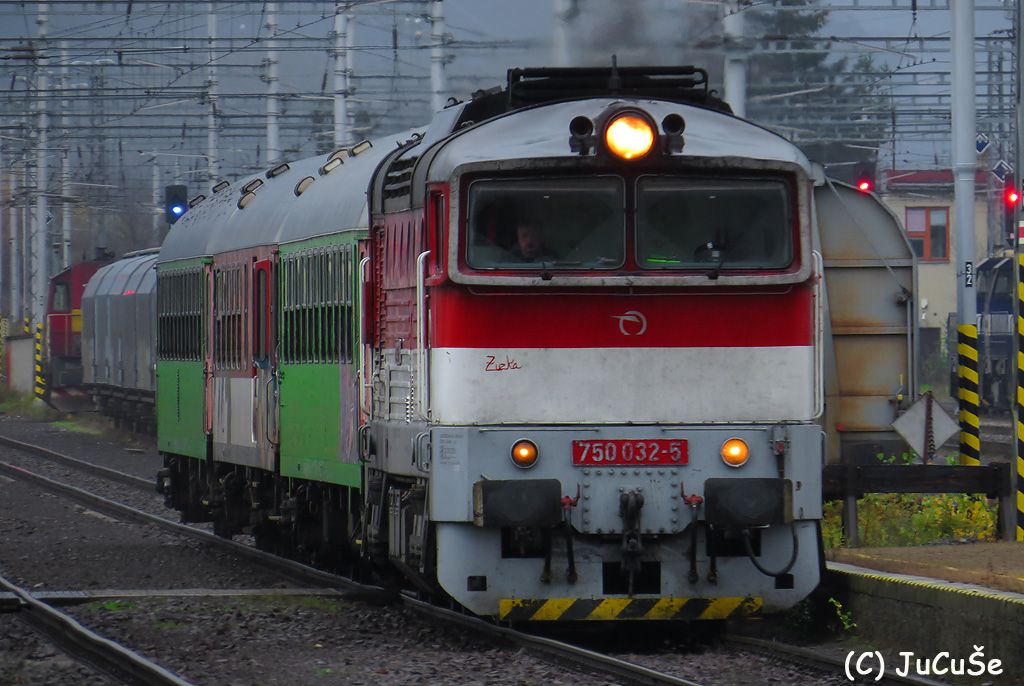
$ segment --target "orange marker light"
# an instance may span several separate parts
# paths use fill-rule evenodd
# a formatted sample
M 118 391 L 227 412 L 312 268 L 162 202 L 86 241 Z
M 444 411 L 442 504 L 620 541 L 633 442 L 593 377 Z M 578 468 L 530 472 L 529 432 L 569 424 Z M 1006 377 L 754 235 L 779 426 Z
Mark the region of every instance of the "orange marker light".
M 522 439 L 513 444 L 511 452 L 512 460 L 517 467 L 524 468 L 532 467 L 536 462 L 538 458 L 538 450 L 535 444 L 531 440 Z
M 608 147 L 614 154 L 626 160 L 637 159 L 647 154 L 653 146 L 655 135 L 651 124 L 641 117 L 634 114 L 624 114 L 615 118 L 607 128 L 605 134 L 605 140 Z
M 721 451 L 722 460 L 729 466 L 734 467 L 739 467 L 747 462 L 749 455 L 749 449 L 746 443 L 742 440 L 738 438 L 733 438 L 726 441 L 723 445 Z

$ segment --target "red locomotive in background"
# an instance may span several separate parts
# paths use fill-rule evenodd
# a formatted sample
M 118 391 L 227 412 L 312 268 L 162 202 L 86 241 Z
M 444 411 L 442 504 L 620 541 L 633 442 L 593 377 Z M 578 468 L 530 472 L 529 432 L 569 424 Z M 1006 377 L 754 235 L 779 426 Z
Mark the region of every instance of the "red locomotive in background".
M 82 391 L 83 372 L 82 365 L 82 296 L 89 279 L 109 261 L 83 261 L 70 266 L 57 274 L 50 279 L 44 335 L 43 358 L 44 399 L 59 409 L 65 409 L 74 404 L 79 397 L 84 398 Z

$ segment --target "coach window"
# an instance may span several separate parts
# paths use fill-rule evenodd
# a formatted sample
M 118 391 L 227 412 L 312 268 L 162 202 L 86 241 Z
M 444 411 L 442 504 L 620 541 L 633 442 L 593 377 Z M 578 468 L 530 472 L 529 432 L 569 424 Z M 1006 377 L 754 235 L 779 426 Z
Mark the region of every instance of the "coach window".
M 917 257 L 923 261 L 944 262 L 948 260 L 948 221 L 949 217 L 948 208 L 942 207 L 913 207 L 906 209 L 906 231 L 908 239 Z
M 254 357 L 258 360 L 264 360 L 269 357 L 267 349 L 266 313 L 268 308 L 266 299 L 267 283 L 267 269 L 261 268 L 254 271 L 256 281 L 255 288 L 254 323 L 254 345 L 255 353 Z
M 615 269 L 623 266 L 625 253 L 624 209 L 624 189 L 622 180 L 613 176 L 583 179 L 567 178 L 487 180 L 472 182 L 469 191 L 469 215 L 467 261 L 470 267 L 477 269 L 589 269 Z
M 637 262 L 642 269 L 692 269 L 705 267 L 747 269 L 776 269 L 788 267 L 793 259 L 793 229 L 788 186 L 781 181 L 714 178 L 687 179 L 656 177 L 644 177 L 639 180 L 637 198 Z

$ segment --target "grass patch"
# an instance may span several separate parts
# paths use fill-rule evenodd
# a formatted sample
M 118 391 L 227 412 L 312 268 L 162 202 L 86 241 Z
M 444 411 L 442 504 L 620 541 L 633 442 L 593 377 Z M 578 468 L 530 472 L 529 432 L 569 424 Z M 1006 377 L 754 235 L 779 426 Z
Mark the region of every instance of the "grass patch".
M 80 424 L 73 420 L 65 419 L 51 422 L 52 426 L 70 431 L 92 435 L 103 435 L 104 432 L 100 429 L 95 427 Z
M 36 399 L 34 395 L 17 393 L 5 387 L 0 387 L 0 413 L 40 419 L 54 419 L 59 417 L 58 413 L 40 400 Z
M 135 607 L 135 603 L 128 601 L 113 599 L 100 601 L 87 604 L 87 607 L 104 610 L 110 612 L 116 612 L 133 609 Z
M 172 620 L 161 620 L 156 623 L 155 626 L 157 629 L 167 631 L 174 630 L 178 629 L 182 627 L 182 623 Z
M 997 502 L 981 496 L 965 494 L 882 494 L 872 493 L 859 500 L 857 514 L 861 547 L 899 547 L 963 541 L 993 541 L 995 533 Z M 826 549 L 843 547 L 846 543 L 842 533 L 842 501 L 829 501 L 824 507 L 822 534 Z

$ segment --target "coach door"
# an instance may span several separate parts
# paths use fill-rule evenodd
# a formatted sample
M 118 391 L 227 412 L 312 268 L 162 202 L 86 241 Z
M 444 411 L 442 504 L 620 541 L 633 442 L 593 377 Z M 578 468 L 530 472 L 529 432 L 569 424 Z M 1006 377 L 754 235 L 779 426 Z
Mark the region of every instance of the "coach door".
M 276 361 L 274 352 L 273 317 L 273 258 L 253 262 L 252 286 L 252 326 L 252 364 L 254 380 L 253 433 L 259 452 L 259 464 L 269 467 L 274 465 L 274 448 L 278 441 L 277 432 L 277 410 Z
M 203 311 L 205 316 L 204 337 L 204 365 L 203 369 L 204 385 L 204 433 L 212 438 L 213 430 L 214 386 L 214 320 L 215 316 L 214 303 L 214 273 L 212 260 L 203 265 L 203 274 L 204 304 Z

